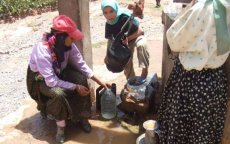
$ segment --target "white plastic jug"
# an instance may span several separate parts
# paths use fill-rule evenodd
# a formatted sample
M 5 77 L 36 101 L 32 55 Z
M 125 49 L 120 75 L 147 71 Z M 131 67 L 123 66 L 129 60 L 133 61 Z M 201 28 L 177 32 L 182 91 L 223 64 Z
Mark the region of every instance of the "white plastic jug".
M 115 94 L 110 90 L 112 89 L 106 89 L 102 95 L 101 98 L 101 114 L 103 118 L 108 119 L 113 119 L 116 115 L 117 110 L 116 109 L 116 98 Z

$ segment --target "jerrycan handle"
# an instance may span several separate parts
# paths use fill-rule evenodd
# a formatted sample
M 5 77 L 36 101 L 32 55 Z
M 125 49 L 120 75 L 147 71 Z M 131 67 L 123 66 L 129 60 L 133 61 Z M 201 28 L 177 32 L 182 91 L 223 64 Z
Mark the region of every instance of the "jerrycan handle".
M 116 97 L 116 84 L 114 83 L 112 83 L 111 88 L 111 90 L 114 94 Z
M 99 86 L 96 90 L 96 109 L 97 111 L 101 111 L 101 95 L 102 97 L 101 91 L 105 88 L 103 86 Z

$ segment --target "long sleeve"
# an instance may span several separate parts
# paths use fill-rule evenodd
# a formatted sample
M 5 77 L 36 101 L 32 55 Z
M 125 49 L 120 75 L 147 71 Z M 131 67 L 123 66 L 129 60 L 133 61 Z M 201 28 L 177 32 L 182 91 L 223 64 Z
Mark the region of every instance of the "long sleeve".
M 76 84 L 66 81 L 64 81 L 58 78 L 54 71 L 52 67 L 52 63 L 51 56 L 49 49 L 44 45 L 40 42 L 39 44 L 35 46 L 32 52 L 30 62 L 30 66 L 31 70 L 35 72 L 39 72 L 43 77 L 45 80 L 46 85 L 50 87 L 59 87 L 71 90 L 73 90 L 76 88 Z
M 72 49 L 70 51 L 69 58 L 69 62 L 73 67 L 77 69 L 84 75 L 88 78 L 90 78 L 94 75 L 93 72 L 86 63 L 83 58 L 80 52 L 75 44 L 72 44 Z

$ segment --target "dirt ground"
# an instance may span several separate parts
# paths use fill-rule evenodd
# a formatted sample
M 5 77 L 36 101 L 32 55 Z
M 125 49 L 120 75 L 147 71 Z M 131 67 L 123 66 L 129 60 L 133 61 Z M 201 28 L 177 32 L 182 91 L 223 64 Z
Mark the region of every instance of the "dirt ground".
M 26 98 L 21 106 L 14 112 L 7 115 L 0 119 L 0 143 L 9 144 L 44 144 L 48 143 L 53 144 L 55 143 L 54 138 L 56 131 L 56 129 L 54 121 L 47 120 L 42 118 L 36 108 L 36 103 L 29 98 Z M 112 121 L 104 121 L 98 120 L 95 115 L 89 120 L 92 125 L 92 132 L 89 134 L 82 132 L 79 127 L 71 124 L 67 126 L 66 135 L 66 144 L 70 144 L 74 143 L 81 144 L 134 144 L 138 135 L 136 131 L 136 127 L 126 127 L 126 125 L 118 123 L 116 120 Z M 148 47 L 150 55 L 150 64 L 149 73 L 157 73 L 158 76 L 161 77 L 162 52 L 163 29 L 163 25 L 161 23 L 161 14 L 162 8 L 155 8 L 155 0 L 145 0 L 145 9 L 144 11 L 145 17 L 142 22 L 146 31 L 148 43 Z M 101 41 L 100 44 L 93 42 L 93 63 L 94 70 L 96 75 L 100 78 L 110 83 L 115 82 L 118 87 L 118 93 L 121 89 L 126 81 L 123 73 L 113 74 L 107 71 L 105 66 L 103 63 L 103 58 L 104 58 L 106 49 L 105 42 Z M 134 62 L 137 75 L 140 74 L 140 70 L 138 67 L 137 60 L 135 56 Z M 164 5 L 166 1 L 162 1 L 162 5 Z M 50 15 L 54 15 L 53 11 Z M 150 32 L 151 29 L 154 32 Z M 90 7 L 93 9 L 95 7 Z M 97 88 L 97 84 L 95 87 Z

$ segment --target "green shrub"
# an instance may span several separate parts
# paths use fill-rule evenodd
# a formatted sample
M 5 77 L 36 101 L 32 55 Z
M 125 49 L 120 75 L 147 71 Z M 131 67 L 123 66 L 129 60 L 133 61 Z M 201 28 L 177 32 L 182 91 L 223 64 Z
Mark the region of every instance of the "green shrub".
M 0 14 L 12 15 L 28 11 L 29 10 L 35 8 L 44 7 L 42 6 L 52 5 L 56 3 L 58 1 L 56 0 L 0 0 Z

